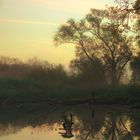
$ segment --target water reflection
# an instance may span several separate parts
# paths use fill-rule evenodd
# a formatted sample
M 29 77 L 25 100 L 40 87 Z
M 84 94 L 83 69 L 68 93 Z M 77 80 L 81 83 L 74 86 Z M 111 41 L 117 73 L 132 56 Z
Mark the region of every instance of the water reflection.
M 96 114 L 95 110 L 94 112 L 94 115 L 91 116 L 91 122 L 88 126 L 83 128 L 80 133 L 80 134 L 77 138 L 77 139 L 82 140 L 87 140 L 91 139 L 99 140 L 97 139 L 108 140 L 133 140 L 133 134 L 131 130 L 130 121 L 130 117 L 128 116 L 115 113 L 114 112 L 110 114 L 108 113 L 102 112 L 102 114 Z M 84 126 L 86 126 L 85 124 Z
M 29 107 L 21 108 L 17 110 L 17 108 L 4 109 L 0 108 L 0 140 L 32 140 L 30 139 L 39 140 L 44 140 L 48 139 L 55 140 L 61 140 L 70 138 L 72 140 L 140 140 L 140 110 L 130 109 L 128 107 L 124 107 L 112 106 L 114 107 L 106 106 L 84 106 L 78 105 L 80 106 L 53 107 L 39 106 L 33 107 Z
M 63 121 L 63 125 L 62 123 L 63 128 L 59 128 L 59 130 L 63 130 L 65 132 L 59 132 L 59 135 L 60 133 L 62 137 L 67 138 L 71 138 L 75 135 L 72 134 L 72 125 L 74 124 L 73 121 L 73 116 L 71 112 L 67 112 L 62 115 Z

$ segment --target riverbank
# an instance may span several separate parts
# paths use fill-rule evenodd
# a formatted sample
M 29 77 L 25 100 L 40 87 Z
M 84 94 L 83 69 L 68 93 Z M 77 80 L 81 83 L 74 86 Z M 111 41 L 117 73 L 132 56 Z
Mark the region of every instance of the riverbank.
M 57 86 L 43 81 L 29 78 L 15 79 L 17 78 L 3 78 L 5 79 L 0 79 L 0 106 L 7 106 L 29 104 L 42 104 L 55 105 L 62 104 L 66 105 L 87 104 L 108 104 L 113 105 L 111 104 L 126 105 L 130 105 L 134 107 L 140 107 L 140 94 L 139 96 L 140 87 L 135 87 L 135 88 L 129 85 L 127 85 L 119 86 L 115 88 L 102 88 L 95 91 L 94 92 L 94 98 L 93 96 L 91 92 L 90 91 L 86 89 L 82 89 L 81 87 L 69 85 L 70 84 L 61 85 L 57 85 Z

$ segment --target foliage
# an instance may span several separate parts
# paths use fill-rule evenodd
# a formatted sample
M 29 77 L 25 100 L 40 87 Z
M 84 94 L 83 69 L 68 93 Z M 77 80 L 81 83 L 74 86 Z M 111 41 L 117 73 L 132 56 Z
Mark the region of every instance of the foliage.
M 140 79 L 140 54 L 138 55 L 132 59 L 131 63 L 130 63 L 132 71 L 133 71 L 132 77 L 132 81 L 135 87 L 138 83 L 139 85 Z
M 107 86 L 104 80 L 104 67 L 99 59 L 95 58 L 94 61 L 94 65 L 90 65 L 91 62 L 87 59 L 79 60 L 75 59 L 71 65 L 77 65 L 72 67 L 77 70 L 75 71 L 79 70 L 78 74 L 68 73 L 64 69 L 61 65 L 53 65 L 37 60 L 31 61 L 35 63 L 24 63 L 20 61 L 20 63 L 15 65 L 9 64 L 6 61 L 5 75 L 0 76 L 0 105 L 8 106 L 15 105 L 20 104 L 18 105 L 33 103 L 44 103 L 52 101 L 57 101 L 82 100 L 89 100 L 92 96 L 91 94 L 94 90 L 97 101 L 112 102 L 122 102 L 122 100 L 129 100 L 129 91 L 127 86 L 123 86 L 117 89 L 113 89 Z M 3 73 L 3 69 L 4 68 L 0 69 L 0 73 Z M 10 71 L 15 75 L 9 75 Z M 23 70 L 18 68 L 22 65 Z M 7 67 L 11 68 L 7 71 Z M 13 71 L 14 68 L 15 74 Z M 4 67 L 4 62 L 3 65 Z M 19 74 L 20 71 L 20 76 Z
M 75 72 L 77 76 L 77 78 L 78 78 L 82 81 L 84 82 L 82 83 L 86 83 L 91 91 L 91 92 L 97 89 L 98 88 L 99 88 L 103 87 L 107 85 L 107 82 L 105 80 L 106 78 L 104 65 L 102 63 L 98 58 L 94 58 L 93 62 L 91 63 L 88 59 L 84 57 L 79 57 L 81 58 L 77 58 L 71 61 L 70 67 L 74 74 Z
M 126 65 L 130 60 L 132 55 L 131 48 L 130 50 L 131 39 L 127 37 L 128 29 L 129 28 L 126 23 L 125 25 L 124 23 L 125 13 L 120 12 L 118 8 L 116 7 L 110 7 L 106 10 L 103 10 L 91 9 L 91 12 L 83 19 L 78 22 L 77 22 L 72 19 L 68 20 L 66 24 L 62 25 L 58 30 L 54 39 L 58 44 L 65 43 L 72 43 L 76 45 L 77 52 L 79 52 L 75 55 L 81 57 L 81 55 L 87 57 L 91 62 L 94 66 L 94 58 L 99 58 L 106 68 L 108 74 L 110 78 L 110 83 L 113 85 L 117 85 L 119 82 L 123 73 L 123 71 Z

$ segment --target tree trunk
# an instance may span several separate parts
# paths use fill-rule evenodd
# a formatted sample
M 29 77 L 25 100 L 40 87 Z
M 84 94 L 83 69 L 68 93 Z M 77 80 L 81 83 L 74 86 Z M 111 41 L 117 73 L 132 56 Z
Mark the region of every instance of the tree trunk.
M 111 76 L 111 83 L 112 87 L 116 86 L 118 84 L 117 77 L 116 66 L 114 65 L 112 65 Z

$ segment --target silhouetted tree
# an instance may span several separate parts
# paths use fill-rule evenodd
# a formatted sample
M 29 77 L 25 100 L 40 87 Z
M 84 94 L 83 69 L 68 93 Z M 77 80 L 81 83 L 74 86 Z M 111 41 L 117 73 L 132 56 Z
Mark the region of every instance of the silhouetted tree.
M 66 24 L 62 25 L 58 30 L 54 39 L 58 44 L 65 43 L 72 43 L 76 45 L 76 48 L 79 48 L 79 54 L 84 53 L 86 57 L 90 60 L 90 61 L 94 66 L 94 58 L 96 57 L 101 60 L 101 61 L 106 67 L 106 72 L 110 77 L 110 82 L 112 86 L 114 86 L 118 84 L 123 74 L 123 71 L 125 67 L 130 60 L 132 55 L 132 53 L 129 46 L 130 46 L 130 40 L 127 36 L 127 32 L 128 26 L 125 24 L 123 24 L 125 14 L 119 11 L 117 7 L 110 7 L 106 10 L 103 10 L 91 9 L 91 12 L 87 15 L 85 19 L 83 19 L 78 22 L 76 22 L 72 19 L 68 20 Z
M 131 63 L 130 63 L 133 74 L 132 72 L 132 79 L 135 87 L 136 85 L 136 84 L 140 82 L 140 54 L 138 55 L 132 59 Z
M 140 0 L 136 0 L 132 2 L 132 0 L 130 3 L 130 0 L 115 0 L 118 5 L 120 10 L 127 13 L 127 15 L 132 14 L 140 14 Z
M 132 37 L 134 37 L 134 38 L 136 41 L 138 46 L 140 46 L 140 0 L 136 0 L 132 2 L 131 0 L 131 2 L 128 0 L 116 0 L 116 1 L 119 11 L 123 12 L 125 16 L 124 17 L 124 21 L 128 21 L 126 22 L 125 22 L 128 26 L 130 23 L 130 22 L 134 24 L 134 28 L 129 29 L 130 31 L 134 33 Z
M 84 83 L 86 85 L 88 84 L 87 88 L 88 87 L 92 91 L 97 89 L 98 88 L 104 87 L 106 84 L 107 86 L 105 71 L 104 65 L 102 63 L 100 59 L 96 58 L 94 58 L 93 62 L 89 61 L 90 60 L 86 58 L 88 57 L 83 56 L 82 58 L 82 56 L 78 57 L 78 55 L 76 59 L 75 57 L 75 59 L 71 61 L 70 67 L 75 74 L 76 72 L 78 79 L 79 77 L 80 83 Z

